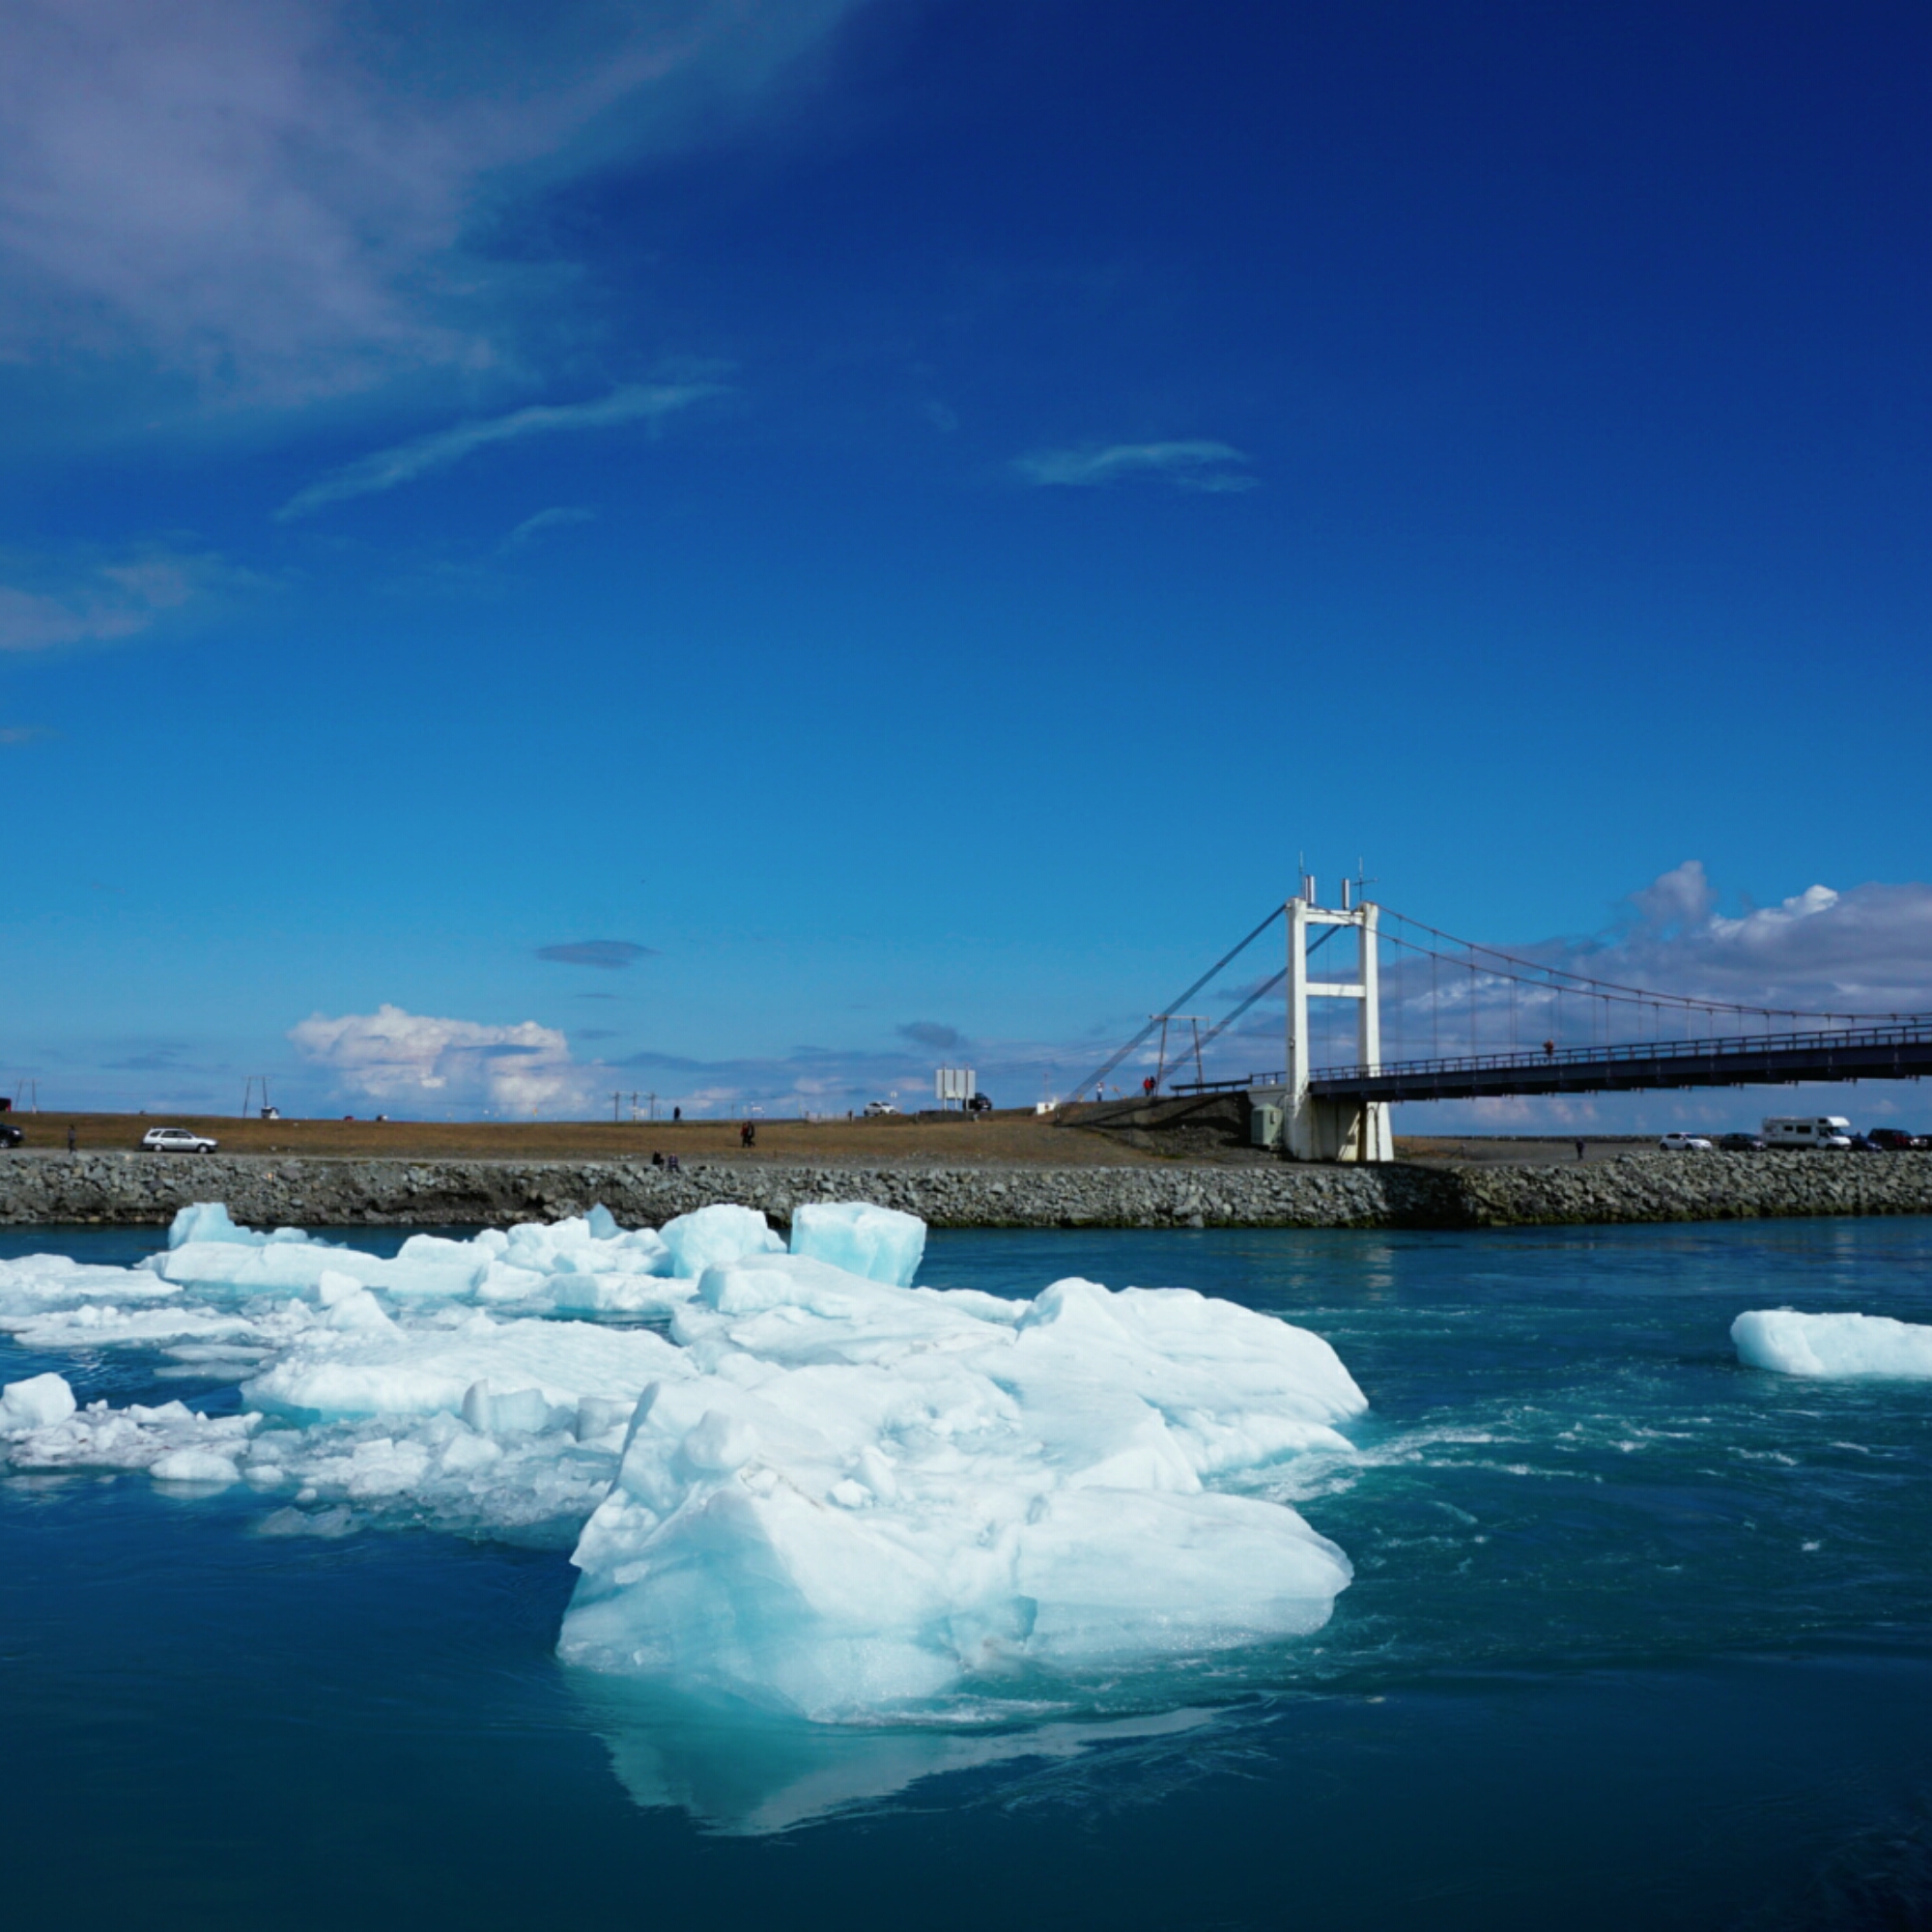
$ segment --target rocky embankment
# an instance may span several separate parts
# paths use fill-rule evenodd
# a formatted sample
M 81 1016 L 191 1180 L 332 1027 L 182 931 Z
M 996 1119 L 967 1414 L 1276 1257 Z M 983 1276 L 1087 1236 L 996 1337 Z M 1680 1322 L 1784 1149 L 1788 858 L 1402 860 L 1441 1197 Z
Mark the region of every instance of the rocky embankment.
M 863 1199 L 915 1212 L 936 1227 L 1452 1227 L 1648 1222 L 1812 1215 L 1932 1213 L 1932 1154 L 1676 1154 L 1645 1151 L 1572 1167 L 1400 1163 L 1378 1168 L 1170 1164 L 1125 1167 L 825 1167 L 711 1163 L 672 1173 L 636 1162 L 405 1160 L 108 1154 L 0 1156 L 0 1224 L 165 1224 L 188 1201 L 225 1200 L 238 1220 L 259 1226 L 497 1224 L 580 1213 L 600 1201 L 625 1224 L 653 1225 L 712 1202 L 736 1201 L 760 1208 L 781 1225 L 801 1202 Z

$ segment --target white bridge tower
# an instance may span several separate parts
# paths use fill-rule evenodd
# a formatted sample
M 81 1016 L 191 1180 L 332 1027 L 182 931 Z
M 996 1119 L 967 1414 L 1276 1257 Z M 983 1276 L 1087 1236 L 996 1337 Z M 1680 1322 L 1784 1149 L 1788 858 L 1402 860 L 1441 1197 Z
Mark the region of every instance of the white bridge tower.
M 1253 1137 L 1262 1146 L 1282 1146 L 1296 1159 L 1376 1163 L 1393 1159 L 1387 1102 L 1311 1095 L 1310 999 L 1353 999 L 1357 1004 L 1357 1065 L 1372 1072 L 1380 1066 L 1379 997 L 1377 940 L 1379 907 L 1371 901 L 1350 905 L 1352 881 L 1344 881 L 1340 911 L 1315 905 L 1315 879 L 1306 877 L 1301 895 L 1287 903 L 1286 1078 L 1281 1088 L 1257 1088 L 1251 1092 Z M 1354 927 L 1358 939 L 1353 977 L 1310 978 L 1310 928 Z M 1326 929 L 1315 943 L 1319 948 L 1330 935 Z

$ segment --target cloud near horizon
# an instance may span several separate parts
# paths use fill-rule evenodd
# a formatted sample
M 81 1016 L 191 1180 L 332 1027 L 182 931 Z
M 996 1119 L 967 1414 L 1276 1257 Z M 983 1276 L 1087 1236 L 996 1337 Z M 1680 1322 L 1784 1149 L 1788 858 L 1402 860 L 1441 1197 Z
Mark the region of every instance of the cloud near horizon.
M 598 1074 L 573 1062 L 565 1034 L 531 1021 L 503 1026 L 419 1015 L 384 1002 L 374 1014 L 332 1016 L 317 1013 L 289 1030 L 287 1037 L 303 1058 L 330 1073 L 338 1090 L 376 1101 L 429 1108 L 483 1105 L 516 1113 L 585 1108 L 591 1104 Z
M 627 968 L 639 959 L 658 956 L 655 949 L 625 940 L 596 939 L 577 942 L 547 945 L 535 949 L 535 956 L 546 961 L 611 970 Z
M 1817 882 L 1773 906 L 1747 908 L 1731 917 L 1717 911 L 1719 895 L 1700 861 L 1687 860 L 1629 897 L 1629 915 L 1606 934 L 1523 949 L 1539 959 L 1604 980 L 1776 1010 L 1885 1013 L 1932 1009 L 1932 885 L 1866 883 L 1840 891 Z
M 575 404 L 530 406 L 497 417 L 472 420 L 415 438 L 354 461 L 301 490 L 275 513 L 277 521 L 294 521 L 332 502 L 384 492 L 457 463 L 480 448 L 540 435 L 598 429 L 659 418 L 725 391 L 724 385 L 706 381 L 677 384 L 625 385 L 597 400 Z
M 1014 467 L 1029 482 L 1044 487 L 1097 487 L 1135 477 L 1155 478 L 1184 490 L 1206 493 L 1240 492 L 1258 487 L 1259 479 L 1243 467 L 1251 461 L 1243 452 L 1225 442 L 1210 440 L 1182 440 L 1041 451 L 1015 460 Z

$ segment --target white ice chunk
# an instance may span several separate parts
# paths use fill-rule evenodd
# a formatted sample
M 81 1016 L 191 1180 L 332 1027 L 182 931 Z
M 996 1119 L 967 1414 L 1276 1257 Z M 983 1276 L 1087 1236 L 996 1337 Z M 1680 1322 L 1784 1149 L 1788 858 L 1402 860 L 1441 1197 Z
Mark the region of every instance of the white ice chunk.
M 1730 1329 L 1739 1359 L 1744 1365 L 1810 1378 L 1932 1378 L 1932 1325 L 1909 1323 L 1891 1318 L 1852 1313 L 1804 1314 L 1789 1310 L 1758 1310 L 1740 1314 Z
M 147 1470 L 179 1452 L 208 1451 L 231 1467 L 227 1477 L 211 1474 L 177 1478 L 188 1481 L 235 1481 L 234 1463 L 262 1419 L 258 1414 L 210 1417 L 193 1412 L 178 1401 L 156 1406 L 133 1405 L 119 1410 L 99 1401 L 9 1438 L 6 1455 L 16 1468 L 40 1470 L 84 1469 Z
M 215 1485 L 232 1485 L 240 1481 L 240 1472 L 234 1461 L 213 1450 L 199 1448 L 183 1448 L 166 1453 L 150 1464 L 149 1473 L 156 1481 Z
M 469 1296 L 486 1261 L 464 1243 L 440 1244 L 461 1253 L 455 1260 L 439 1253 L 429 1258 L 384 1260 L 358 1251 L 315 1243 L 268 1243 L 256 1249 L 223 1242 L 188 1241 L 159 1259 L 159 1273 L 170 1282 L 204 1290 L 223 1289 L 235 1293 L 298 1293 L 314 1296 L 325 1272 L 346 1276 L 365 1287 L 382 1289 L 393 1294 L 426 1298 L 460 1298 Z
M 259 1232 L 241 1227 L 234 1223 L 224 1203 L 194 1203 L 179 1209 L 170 1225 L 168 1246 L 172 1251 L 191 1242 L 226 1243 L 253 1247 L 263 1246 L 268 1238 Z
M 22 1433 L 61 1423 L 74 1412 L 77 1405 L 70 1384 L 58 1374 L 50 1372 L 9 1384 L 0 1393 L 0 1432 Z
M 500 1321 L 473 1313 L 453 1328 L 438 1326 L 334 1331 L 315 1326 L 292 1338 L 275 1361 L 245 1387 L 248 1402 L 302 1419 L 396 1418 L 461 1413 L 471 1386 L 540 1390 L 544 1404 L 575 1413 L 583 1396 L 634 1402 L 649 1382 L 691 1373 L 683 1353 L 655 1332 L 611 1329 L 579 1322 L 534 1320 Z
M 645 1273 L 611 1272 L 587 1273 L 573 1272 L 547 1277 L 550 1305 L 562 1314 L 645 1316 L 670 1314 L 690 1299 L 698 1284 L 687 1278 Z
M 326 1269 L 317 1280 L 318 1300 L 325 1311 L 325 1325 L 332 1330 L 390 1334 L 399 1334 L 396 1324 L 384 1310 L 372 1293 L 351 1276 Z
M 904 1288 L 911 1286 L 923 1258 L 927 1228 L 923 1220 L 908 1213 L 866 1203 L 806 1204 L 793 1210 L 789 1252 L 824 1262 L 865 1278 Z
M 764 1254 L 783 1252 L 784 1243 L 770 1228 L 762 1212 L 736 1205 L 717 1204 L 675 1218 L 661 1230 L 671 1272 L 679 1276 L 700 1276 L 707 1268 Z

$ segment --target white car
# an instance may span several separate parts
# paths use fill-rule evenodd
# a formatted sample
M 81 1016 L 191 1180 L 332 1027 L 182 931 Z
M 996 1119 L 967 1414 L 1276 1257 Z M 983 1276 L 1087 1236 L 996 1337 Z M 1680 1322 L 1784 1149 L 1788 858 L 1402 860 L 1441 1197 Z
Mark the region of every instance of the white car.
M 866 1104 L 863 1111 L 866 1118 L 895 1117 L 899 1111 L 893 1103 L 882 1100 L 875 1100 Z
M 1660 1150 L 1669 1151 L 1714 1151 L 1714 1144 L 1708 1137 L 1674 1131 L 1663 1134 L 1659 1143 Z
M 146 1131 L 140 1144 L 143 1150 L 158 1151 L 188 1151 L 203 1152 L 215 1151 L 218 1145 L 214 1138 L 198 1135 L 184 1127 L 156 1126 Z

